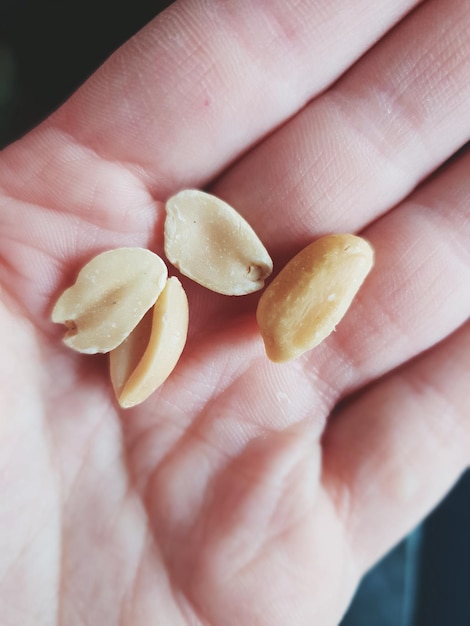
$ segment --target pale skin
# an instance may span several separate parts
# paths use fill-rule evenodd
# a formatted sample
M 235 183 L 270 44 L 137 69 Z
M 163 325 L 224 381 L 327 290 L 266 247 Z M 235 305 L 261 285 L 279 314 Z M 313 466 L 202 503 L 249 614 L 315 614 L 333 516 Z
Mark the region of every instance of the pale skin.
M 468 466 L 470 454 L 470 288 L 470 153 L 459 149 L 470 139 L 470 8 L 467 0 L 394 1 L 348 0 L 297 2 L 247 0 L 242 2 L 181 2 L 159 16 L 117 53 L 52 117 L 0 155 L 0 486 L 0 612 L 2 626 L 83 625 L 326 626 L 338 624 L 363 573 L 437 505 Z M 292 363 L 277 365 L 267 361 L 255 322 L 256 295 L 237 299 L 213 294 L 185 280 L 190 308 L 190 336 L 179 365 L 161 389 L 137 409 L 120 410 L 113 397 L 105 358 L 75 354 L 61 343 L 62 329 L 50 322 L 51 305 L 84 263 L 101 251 L 120 246 L 143 246 L 162 253 L 163 203 L 173 192 L 192 187 L 208 189 L 236 207 L 253 226 L 272 255 L 276 270 L 310 240 L 329 232 L 356 232 L 368 238 L 376 249 L 376 265 L 346 318 L 322 345 Z

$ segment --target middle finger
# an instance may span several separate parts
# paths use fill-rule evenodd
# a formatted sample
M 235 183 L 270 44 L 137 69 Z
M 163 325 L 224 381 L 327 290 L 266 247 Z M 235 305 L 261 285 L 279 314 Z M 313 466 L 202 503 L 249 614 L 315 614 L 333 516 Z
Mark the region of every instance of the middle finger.
M 470 97 L 470 67 L 469 6 L 464 0 L 435 0 L 421 6 L 374 48 L 336 84 L 240 162 L 216 184 L 214 191 L 239 209 L 263 236 L 263 240 L 273 252 L 290 254 L 312 238 L 326 232 L 353 231 L 362 228 L 405 197 L 416 185 L 470 138 L 468 104 Z

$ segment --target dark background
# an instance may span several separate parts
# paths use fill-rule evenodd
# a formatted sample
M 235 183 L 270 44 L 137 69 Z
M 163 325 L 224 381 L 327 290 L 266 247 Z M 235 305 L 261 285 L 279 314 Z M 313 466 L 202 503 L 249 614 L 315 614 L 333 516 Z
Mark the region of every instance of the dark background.
M 5 145 L 32 127 L 65 100 L 111 53 L 171 2 L 144 0 L 129 0 L 125 2 L 105 0 L 0 0 L 0 147 Z
M 131 0 L 124 2 L 105 0 L 0 0 L 0 148 L 21 136 L 56 108 L 120 45 L 170 3 L 147 0 Z M 470 626 L 470 475 L 468 472 L 441 505 L 412 533 L 392 551 L 365 577 L 350 609 L 341 626 Z

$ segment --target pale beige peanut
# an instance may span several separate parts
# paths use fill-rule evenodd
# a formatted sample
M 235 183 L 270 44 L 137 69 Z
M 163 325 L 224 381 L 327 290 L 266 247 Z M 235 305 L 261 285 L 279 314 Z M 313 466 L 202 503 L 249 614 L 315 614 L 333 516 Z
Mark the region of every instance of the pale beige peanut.
M 102 253 L 95 257 L 81 269 L 74 285 L 64 291 L 56 303 L 52 312 L 52 321 L 64 324 L 68 330 L 63 341 L 70 347 L 79 352 L 91 354 L 108 352 L 115 348 L 126 338 L 156 301 L 164 287 L 167 279 L 167 267 L 159 256 L 143 248 L 119 248 Z
M 318 345 L 333 331 L 348 309 L 360 287 L 373 266 L 374 258 L 373 248 L 368 242 L 360 237 L 349 234 L 337 234 L 325 236 L 313 242 L 291 259 L 262 294 L 257 307 L 257 320 L 268 357 L 274 362 L 284 362 L 295 358 Z
M 119 403 L 123 408 L 128 408 L 143 402 L 166 380 L 178 362 L 186 341 L 189 321 L 187 297 L 179 280 L 171 276 L 152 310 L 150 310 L 123 343 L 110 353 L 110 371 L 113 387 Z
M 257 291 L 263 287 L 265 279 L 271 274 L 273 266 L 270 256 L 254 230 L 242 216 L 231 206 L 214 196 L 198 190 L 184 190 L 169 199 L 166 204 L 166 217 L 164 230 L 165 242 L 165 252 L 168 260 L 186 276 L 210 290 L 227 295 L 243 295 Z

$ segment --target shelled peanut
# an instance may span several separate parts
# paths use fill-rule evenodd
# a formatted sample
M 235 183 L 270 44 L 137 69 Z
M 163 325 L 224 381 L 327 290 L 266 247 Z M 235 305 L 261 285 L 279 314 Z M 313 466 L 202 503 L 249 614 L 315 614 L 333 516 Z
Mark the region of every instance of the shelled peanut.
M 167 266 L 159 256 L 143 248 L 118 248 L 98 255 L 82 268 L 74 285 L 65 290 L 53 308 L 52 321 L 66 325 L 65 343 L 76 351 L 88 354 L 110 352 L 110 374 L 117 401 L 125 408 L 137 405 L 149 397 L 168 377 L 176 366 L 186 343 L 189 321 L 188 301 L 181 282 L 175 277 L 168 278 Z M 310 244 L 289 261 L 263 293 L 258 303 L 256 317 L 269 359 L 276 362 L 290 361 L 318 345 L 333 331 L 346 312 L 373 265 L 374 253 L 370 244 L 358 236 L 346 234 L 324 236 Z M 262 289 L 273 268 L 272 260 L 258 236 L 246 220 L 229 205 L 212 195 L 196 190 L 185 190 L 167 200 L 164 233 L 164 247 L 167 258 L 182 274 L 207 288 L 220 294 L 240 296 Z
M 370 244 L 360 237 L 349 234 L 335 234 L 325 236 L 311 243 L 290 260 L 263 293 L 257 306 L 257 320 L 268 357 L 275 362 L 284 362 L 295 358 L 318 345 L 332 333 L 347 311 L 360 287 L 373 266 L 374 253 Z

